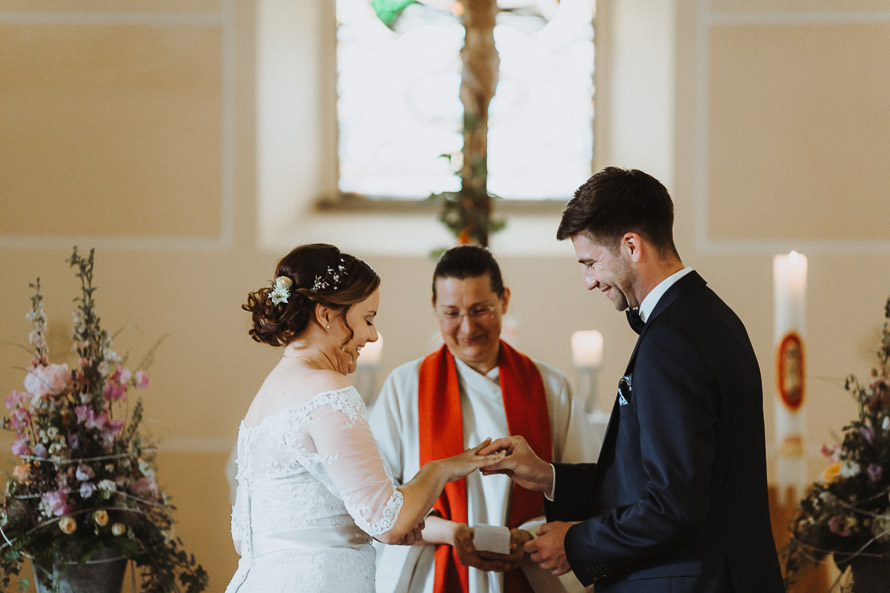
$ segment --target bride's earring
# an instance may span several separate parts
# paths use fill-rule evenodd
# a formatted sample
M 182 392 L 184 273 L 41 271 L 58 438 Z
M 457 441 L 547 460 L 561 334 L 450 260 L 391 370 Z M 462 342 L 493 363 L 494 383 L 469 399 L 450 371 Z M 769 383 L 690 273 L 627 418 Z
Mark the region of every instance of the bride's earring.
M 330 324 L 328 324 L 324 327 L 327 329 L 331 329 L 331 328 Z

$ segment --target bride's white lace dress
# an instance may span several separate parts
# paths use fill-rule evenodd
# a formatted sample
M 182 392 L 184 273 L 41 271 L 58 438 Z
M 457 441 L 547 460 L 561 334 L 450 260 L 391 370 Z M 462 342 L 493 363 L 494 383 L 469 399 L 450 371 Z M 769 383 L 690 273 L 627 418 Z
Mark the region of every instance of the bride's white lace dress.
M 237 446 L 237 492 L 232 514 L 232 535 L 241 545 L 241 560 L 225 593 L 299 592 L 304 593 L 373 593 L 375 556 L 370 537 L 390 530 L 402 506 L 403 499 L 382 459 L 367 423 L 365 407 L 360 395 L 352 386 L 342 389 L 320 393 L 304 404 L 266 417 L 256 426 L 240 425 Z

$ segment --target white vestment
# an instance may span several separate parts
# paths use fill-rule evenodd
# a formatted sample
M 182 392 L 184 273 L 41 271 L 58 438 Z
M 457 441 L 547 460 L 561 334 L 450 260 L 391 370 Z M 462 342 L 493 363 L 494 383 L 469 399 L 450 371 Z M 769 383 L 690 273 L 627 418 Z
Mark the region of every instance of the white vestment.
M 389 463 L 396 481 L 402 483 L 409 481 L 419 470 L 418 399 L 419 370 L 422 358 L 397 367 L 387 378 L 369 416 L 369 422 L 382 454 Z M 571 391 L 566 377 L 552 366 L 535 361 L 543 382 L 548 408 L 554 461 L 571 462 L 596 462 L 602 437 L 602 427 L 588 425 L 583 408 L 572 400 Z M 464 447 L 474 446 L 489 437 L 493 439 L 509 435 L 497 367 L 482 375 L 455 357 L 460 388 Z M 389 546 L 375 544 L 378 553 L 376 582 L 378 593 L 433 593 L 435 545 Z M 476 471 L 467 477 L 468 509 L 468 522 L 471 527 L 476 524 L 506 525 L 511 487 L 510 479 L 502 475 L 485 476 Z M 470 593 L 503 593 L 503 574 L 469 568 Z

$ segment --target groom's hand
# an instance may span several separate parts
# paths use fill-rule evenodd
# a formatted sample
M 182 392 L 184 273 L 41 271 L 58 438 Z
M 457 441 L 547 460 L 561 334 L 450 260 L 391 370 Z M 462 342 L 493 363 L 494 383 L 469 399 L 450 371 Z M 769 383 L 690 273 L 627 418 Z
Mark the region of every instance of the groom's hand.
M 550 464 L 539 458 L 524 438 L 520 435 L 496 439 L 478 452 L 481 456 L 498 452 L 504 452 L 507 456 L 501 461 L 484 467 L 479 470 L 483 475 L 498 474 L 505 474 L 521 487 L 533 491 L 544 493 L 552 493 L 553 485 L 553 470 Z
M 560 522 L 547 522 L 539 528 L 536 538 L 525 545 L 525 550 L 529 555 L 531 560 L 541 568 L 548 571 L 557 576 L 569 572 L 571 568 L 567 560 L 565 550 L 565 538 L 567 531 L 576 523 Z

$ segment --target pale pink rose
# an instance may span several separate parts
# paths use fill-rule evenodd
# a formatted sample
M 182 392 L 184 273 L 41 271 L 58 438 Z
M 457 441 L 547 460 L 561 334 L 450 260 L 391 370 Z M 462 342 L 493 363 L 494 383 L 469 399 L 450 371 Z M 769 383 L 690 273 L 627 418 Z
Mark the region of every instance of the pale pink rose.
M 68 513 L 70 509 L 67 503 L 67 498 L 64 493 L 57 491 L 52 491 L 44 494 L 41 500 L 41 507 L 47 516 L 53 515 L 59 517 Z
M 30 464 L 20 464 L 15 466 L 12 473 L 14 479 L 20 483 L 25 482 L 28 478 L 30 474 Z
M 145 372 L 140 370 L 134 374 L 135 385 L 137 389 L 146 389 L 149 385 L 149 377 Z
M 65 392 L 71 386 L 71 375 L 69 370 L 67 364 L 53 364 L 46 366 L 38 366 L 34 368 L 26 375 L 24 383 L 26 389 L 34 396 L 53 395 L 58 395 Z
M 138 496 L 146 496 L 144 495 L 155 493 L 157 489 L 157 484 L 153 478 L 142 477 L 137 480 L 131 485 L 130 490 Z
M 119 366 L 116 370 L 113 376 L 113 380 L 119 383 L 124 384 L 129 382 L 131 378 L 131 371 L 127 367 L 123 366 Z
M 30 452 L 27 442 L 23 439 L 14 441 L 11 447 L 12 453 L 17 456 L 28 455 Z

